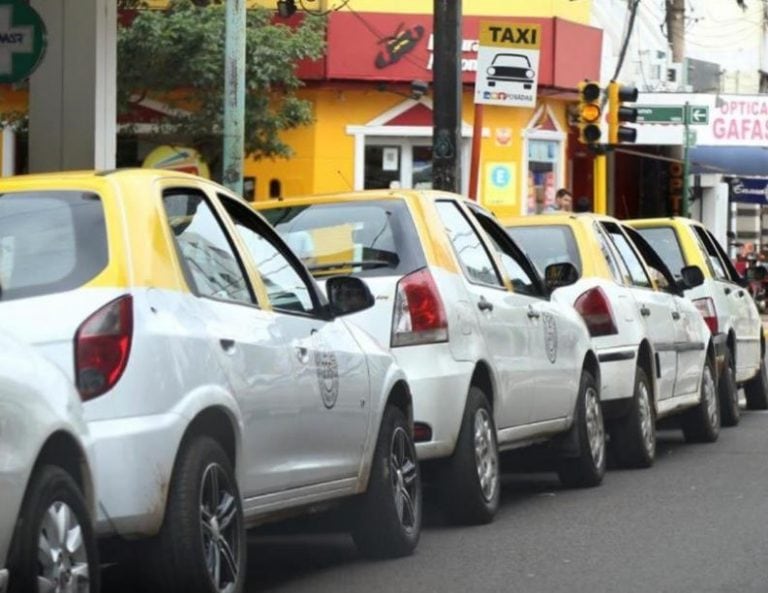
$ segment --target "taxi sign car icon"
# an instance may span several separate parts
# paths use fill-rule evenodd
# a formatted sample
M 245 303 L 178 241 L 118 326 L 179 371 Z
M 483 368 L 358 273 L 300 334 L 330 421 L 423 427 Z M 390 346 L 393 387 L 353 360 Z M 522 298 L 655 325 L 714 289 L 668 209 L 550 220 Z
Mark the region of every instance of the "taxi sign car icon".
M 488 86 L 495 87 L 497 82 L 503 82 L 522 83 L 526 90 L 531 89 L 535 76 L 535 72 L 532 68 L 528 56 L 521 54 L 502 53 L 495 56 L 491 65 L 487 68 L 488 82 Z

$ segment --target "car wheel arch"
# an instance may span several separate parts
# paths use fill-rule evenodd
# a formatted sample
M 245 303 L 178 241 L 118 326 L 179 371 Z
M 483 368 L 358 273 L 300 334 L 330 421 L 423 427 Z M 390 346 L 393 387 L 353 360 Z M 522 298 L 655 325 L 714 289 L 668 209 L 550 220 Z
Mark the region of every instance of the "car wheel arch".
M 405 380 L 399 379 L 392 387 L 389 392 L 386 403 L 385 408 L 392 405 L 402 411 L 412 429 L 414 420 L 412 397 L 409 387 Z
M 53 465 L 60 468 L 70 475 L 80 489 L 88 505 L 89 510 L 93 510 L 95 506 L 95 493 L 94 486 L 86 455 L 80 444 L 73 435 L 64 430 L 59 430 L 49 435 L 40 450 L 30 473 L 30 479 L 41 466 L 48 465 Z
M 495 405 L 495 389 L 493 375 L 489 364 L 483 360 L 479 360 L 476 364 L 470 382 L 469 387 L 475 386 L 483 392 L 491 408 L 494 409 Z
M 650 344 L 647 340 L 643 340 L 640 344 L 638 350 L 637 365 L 643 369 L 651 383 L 651 394 L 653 410 L 655 411 L 656 407 L 657 378 L 656 359 Z
M 209 436 L 218 442 L 224 450 L 232 464 L 236 469 L 241 446 L 238 425 L 230 410 L 223 406 L 215 405 L 200 410 L 188 424 L 178 446 L 173 466 L 175 470 L 179 452 L 191 438 L 202 436 Z
M 600 392 L 599 388 L 601 384 L 601 379 L 600 368 L 597 356 L 595 354 L 592 350 L 588 350 L 585 355 L 582 367 L 582 372 L 587 371 L 591 373 L 598 386 L 598 393 Z

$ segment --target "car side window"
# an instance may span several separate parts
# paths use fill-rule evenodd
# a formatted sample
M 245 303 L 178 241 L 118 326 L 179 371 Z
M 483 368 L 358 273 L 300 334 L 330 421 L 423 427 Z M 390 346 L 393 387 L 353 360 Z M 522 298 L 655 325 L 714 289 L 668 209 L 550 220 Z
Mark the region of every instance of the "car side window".
M 610 246 L 609 240 L 604 232 L 596 222 L 595 225 L 595 233 L 598 239 L 603 257 L 615 281 L 620 284 L 631 284 L 631 279 L 628 269 L 620 264 L 613 252 Z
M 446 200 L 435 201 L 436 208 L 466 276 L 471 282 L 498 287 L 504 286 L 491 257 L 481 239 L 459 208 L 457 204 Z
M 193 291 L 200 296 L 250 304 L 254 304 L 255 300 L 243 267 L 225 230 L 216 216 L 204 193 L 198 190 L 185 188 L 183 189 L 170 189 L 163 192 L 163 203 L 168 221 L 175 241 L 187 281 Z
M 539 297 L 544 296 L 543 286 L 533 274 L 534 270 L 533 264 L 528 261 L 519 249 L 513 250 L 514 244 L 512 239 L 498 223 L 481 211 L 470 208 L 469 210 L 487 234 L 504 267 L 516 293 Z
M 275 237 L 269 237 L 267 228 L 248 208 L 225 196 L 219 195 L 220 200 L 234 223 L 236 231 L 248 250 L 263 281 L 272 306 L 276 310 L 292 313 L 314 314 L 317 308 L 316 299 L 313 298 L 313 289 L 305 277 L 300 273 L 296 262 L 291 261 L 285 252 L 289 249 Z
M 618 226 L 612 223 L 601 223 L 611 240 L 630 275 L 631 283 L 636 286 L 646 288 L 652 288 L 653 285 L 640 258 L 626 237 Z
M 716 279 L 728 281 L 730 280 L 725 266 L 720 258 L 716 248 L 713 244 L 705 229 L 696 225 L 692 225 L 693 229 L 699 240 L 705 252 L 713 274 Z
M 720 244 L 711 232 L 707 230 L 705 230 L 706 235 L 708 236 L 717 253 L 719 254 L 721 263 L 723 264 L 726 274 L 730 279 L 732 281 L 738 283 L 741 277 L 730 259 Z

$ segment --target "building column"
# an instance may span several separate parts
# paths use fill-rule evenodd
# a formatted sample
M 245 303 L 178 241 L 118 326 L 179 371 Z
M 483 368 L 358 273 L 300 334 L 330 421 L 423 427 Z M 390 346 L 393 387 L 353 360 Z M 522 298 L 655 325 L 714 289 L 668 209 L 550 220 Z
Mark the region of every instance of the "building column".
M 110 169 L 115 167 L 116 137 L 116 2 L 107 0 L 31 0 L 31 5 L 40 15 L 47 29 L 47 49 L 41 64 L 30 78 L 29 123 L 29 172 L 83 169 Z

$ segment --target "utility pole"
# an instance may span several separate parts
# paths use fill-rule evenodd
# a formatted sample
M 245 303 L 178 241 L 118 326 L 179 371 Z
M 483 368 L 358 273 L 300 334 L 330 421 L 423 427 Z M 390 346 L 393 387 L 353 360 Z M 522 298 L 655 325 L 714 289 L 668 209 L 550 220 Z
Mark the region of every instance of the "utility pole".
M 245 0 L 226 0 L 225 53 L 225 80 L 223 150 L 223 184 L 242 197 L 243 183 L 245 91 L 245 55 L 246 13 Z
M 686 0 L 666 0 L 666 17 L 667 37 L 672 53 L 672 62 L 683 64 L 685 53 L 685 24 Z M 687 137 L 688 131 L 686 126 L 684 144 L 668 146 L 665 155 L 678 161 L 684 161 L 687 154 Z M 688 216 L 687 210 L 688 198 L 687 194 L 688 188 L 687 178 L 683 179 L 683 212 L 674 213 Z M 667 214 L 666 211 L 658 214 Z M 684 171 L 684 176 L 688 174 Z
M 433 88 L 433 153 L 432 176 L 433 188 L 458 193 L 461 187 L 460 164 L 461 140 L 461 112 L 462 84 L 460 64 L 462 0 L 434 0 L 433 16 L 434 44 Z

